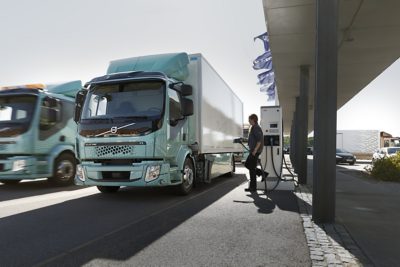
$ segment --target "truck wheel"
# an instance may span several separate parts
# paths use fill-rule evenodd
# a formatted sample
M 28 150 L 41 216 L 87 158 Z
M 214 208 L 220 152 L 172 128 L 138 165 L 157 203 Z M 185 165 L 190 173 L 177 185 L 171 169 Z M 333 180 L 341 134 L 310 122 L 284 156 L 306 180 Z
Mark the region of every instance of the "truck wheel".
M 53 177 L 50 178 L 49 181 L 54 184 L 58 186 L 63 186 L 72 185 L 74 182 L 74 180 L 76 172 L 76 162 L 75 157 L 71 154 L 69 154 L 65 153 L 56 158 L 54 165 Z
M 176 188 L 176 192 L 180 195 L 185 195 L 189 194 L 189 193 L 193 187 L 194 181 L 194 169 L 192 160 L 190 158 L 186 158 L 184 165 L 182 177 L 182 184 L 178 185 Z
M 107 193 L 105 194 L 113 193 L 117 192 L 120 188 L 120 186 L 97 186 L 98 190 L 102 193 Z
M 0 180 L 0 182 L 6 185 L 12 185 L 17 184 L 22 180 Z

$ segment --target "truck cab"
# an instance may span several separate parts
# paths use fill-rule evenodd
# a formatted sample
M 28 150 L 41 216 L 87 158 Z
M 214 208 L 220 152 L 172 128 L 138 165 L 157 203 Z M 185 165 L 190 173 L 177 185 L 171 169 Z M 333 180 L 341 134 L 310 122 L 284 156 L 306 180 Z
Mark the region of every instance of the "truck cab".
M 0 91 L 0 182 L 7 184 L 14 184 L 26 179 L 46 178 L 55 185 L 66 185 L 73 184 L 73 179 L 75 175 L 76 163 L 74 150 L 76 126 L 73 120 L 74 100 L 73 95 L 82 88 L 80 80 L 66 83 L 45 85 L 41 84 L 7 87 L 3 87 Z
M 80 96 L 85 98 L 82 109 L 76 112 L 81 114 L 78 126 L 78 136 L 79 142 L 75 151 L 82 164 L 78 166 L 77 184 L 98 185 L 99 190 L 103 192 L 116 191 L 121 186 L 162 186 L 180 184 L 181 180 L 181 160 L 189 154 L 189 146 L 191 142 L 189 134 L 189 125 L 190 117 L 193 113 L 193 103 L 188 97 L 191 92 L 188 86 L 176 85 L 176 81 L 169 78 L 162 73 L 149 73 L 134 72 L 128 73 L 102 76 L 91 81 L 86 91 L 80 92 Z M 193 180 L 193 161 L 187 174 L 188 186 L 192 186 Z

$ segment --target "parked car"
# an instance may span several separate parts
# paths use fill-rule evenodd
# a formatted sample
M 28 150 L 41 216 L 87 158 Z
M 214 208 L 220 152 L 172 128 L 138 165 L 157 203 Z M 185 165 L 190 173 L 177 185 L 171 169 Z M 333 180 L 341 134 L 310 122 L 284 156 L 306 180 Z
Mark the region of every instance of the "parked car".
M 372 163 L 374 163 L 379 159 L 381 159 L 387 157 L 391 157 L 395 155 L 396 155 L 396 153 L 400 151 L 400 147 L 385 147 L 380 149 L 379 149 L 373 154 L 372 159 Z
M 336 148 L 336 164 L 345 163 L 347 163 L 351 165 L 354 165 L 356 161 L 356 156 L 355 156 L 351 153 L 343 149 Z

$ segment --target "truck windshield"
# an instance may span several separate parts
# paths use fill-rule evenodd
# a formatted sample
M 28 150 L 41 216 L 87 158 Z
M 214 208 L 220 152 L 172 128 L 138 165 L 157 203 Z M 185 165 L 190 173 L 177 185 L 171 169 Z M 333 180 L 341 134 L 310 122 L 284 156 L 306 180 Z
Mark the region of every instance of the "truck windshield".
M 80 134 L 86 136 L 96 136 L 108 131 L 112 127 L 122 128 L 115 135 L 126 135 L 141 134 L 159 129 L 162 122 L 162 115 L 164 111 L 165 87 L 165 82 L 160 80 L 153 81 L 132 81 L 123 83 L 96 85 L 90 89 L 83 108 L 80 126 Z
M 0 137 L 9 137 L 17 135 L 22 133 L 28 130 L 32 120 L 35 109 L 37 98 L 36 96 L 26 95 L 15 95 L 11 96 L 10 95 L 6 96 L 0 96 Z

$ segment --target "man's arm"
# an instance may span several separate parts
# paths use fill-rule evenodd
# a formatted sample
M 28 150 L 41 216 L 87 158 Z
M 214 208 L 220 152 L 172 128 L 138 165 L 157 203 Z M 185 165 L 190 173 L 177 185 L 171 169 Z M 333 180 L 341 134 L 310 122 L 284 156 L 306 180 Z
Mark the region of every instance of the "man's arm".
M 253 151 L 252 150 L 252 155 L 255 156 L 261 145 L 261 142 L 257 142 L 257 143 Z
M 260 128 L 259 131 L 255 132 L 256 141 L 257 141 L 256 145 L 253 151 L 252 150 L 252 155 L 255 156 L 261 146 L 262 142 L 261 143 L 263 136 L 263 134 Z

